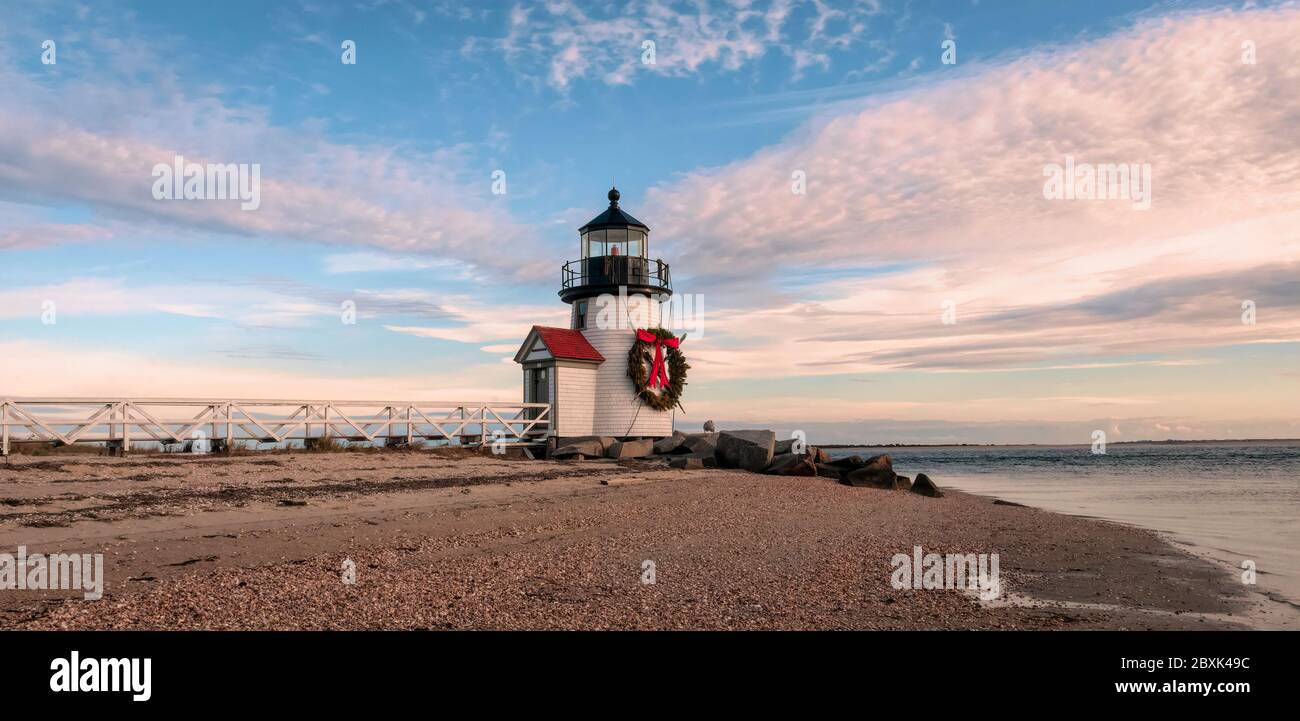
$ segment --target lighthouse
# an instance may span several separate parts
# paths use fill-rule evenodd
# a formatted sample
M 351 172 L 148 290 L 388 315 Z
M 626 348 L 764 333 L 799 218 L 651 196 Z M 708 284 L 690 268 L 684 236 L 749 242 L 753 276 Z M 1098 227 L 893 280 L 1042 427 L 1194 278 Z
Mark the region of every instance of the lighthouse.
M 551 404 L 550 434 L 558 440 L 583 436 L 602 436 L 618 438 L 657 438 L 672 435 L 674 415 L 686 368 L 677 339 L 661 328 L 661 305 L 673 294 L 668 263 L 652 256 L 649 246 L 650 228 L 620 207 L 620 191 L 610 188 L 607 208 L 579 229 L 579 257 L 562 264 L 559 297 L 571 307 L 569 328 L 533 326 L 514 359 L 523 369 L 523 402 Z

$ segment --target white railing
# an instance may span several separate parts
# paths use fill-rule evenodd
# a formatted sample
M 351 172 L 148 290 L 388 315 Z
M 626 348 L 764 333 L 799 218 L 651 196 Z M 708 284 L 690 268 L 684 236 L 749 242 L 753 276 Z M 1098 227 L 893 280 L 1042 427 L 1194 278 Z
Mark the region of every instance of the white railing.
M 411 443 L 417 440 L 438 440 L 465 444 L 534 442 L 549 435 L 550 405 L 542 403 L 490 403 L 232 399 L 0 397 L 0 454 L 8 455 L 11 442 L 34 441 L 63 445 L 78 443 L 100 443 L 129 452 L 132 442 L 180 443 L 222 441 L 228 449 L 238 442 L 281 443 L 296 440 L 332 439 L 362 442 Z

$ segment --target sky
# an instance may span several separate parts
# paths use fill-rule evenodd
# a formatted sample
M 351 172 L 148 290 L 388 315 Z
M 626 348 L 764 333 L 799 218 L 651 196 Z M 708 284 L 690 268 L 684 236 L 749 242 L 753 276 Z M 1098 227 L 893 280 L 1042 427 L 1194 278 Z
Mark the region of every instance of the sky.
M 553 2 L 0 3 L 0 395 L 297 398 L 518 402 L 521 380 L 513 355 L 532 324 L 567 326 L 569 308 L 557 298 L 561 264 L 578 256 L 577 228 L 604 209 L 611 182 L 622 191 L 622 206 L 651 227 L 650 254 L 671 264 L 674 289 L 703 309 L 682 347 L 692 365 L 678 427 L 720 424 L 805 429 L 813 442 L 1089 443 L 1098 428 L 1111 440 L 1300 437 L 1300 4 L 1277 3 L 741 0 Z M 259 170 L 259 203 L 156 198 L 157 165 L 245 163 Z M 1124 165 L 1151 173 L 1148 199 L 1049 193 L 1050 167 Z

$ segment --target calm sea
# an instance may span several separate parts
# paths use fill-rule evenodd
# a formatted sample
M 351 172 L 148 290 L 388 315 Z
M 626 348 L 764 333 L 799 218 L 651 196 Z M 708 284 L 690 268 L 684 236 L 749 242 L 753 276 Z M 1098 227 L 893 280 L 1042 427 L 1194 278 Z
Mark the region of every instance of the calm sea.
M 1300 604 L 1300 441 L 1264 441 L 1183 444 L 1140 443 L 1107 445 L 1105 455 L 1093 454 L 1089 446 L 921 447 L 830 449 L 833 456 L 890 454 L 897 472 L 911 477 L 923 471 L 937 484 L 1059 512 L 1104 518 L 1156 530 L 1238 570 L 1243 560 L 1255 560 L 1260 588 Z

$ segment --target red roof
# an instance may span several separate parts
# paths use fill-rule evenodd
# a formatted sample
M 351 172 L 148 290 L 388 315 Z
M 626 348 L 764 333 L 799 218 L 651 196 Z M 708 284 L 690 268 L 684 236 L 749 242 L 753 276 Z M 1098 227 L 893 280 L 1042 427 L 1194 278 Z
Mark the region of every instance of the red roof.
M 554 358 L 561 359 L 602 362 L 606 360 L 590 343 L 580 331 L 571 329 L 539 326 L 533 326 L 533 330 L 537 332 Z

